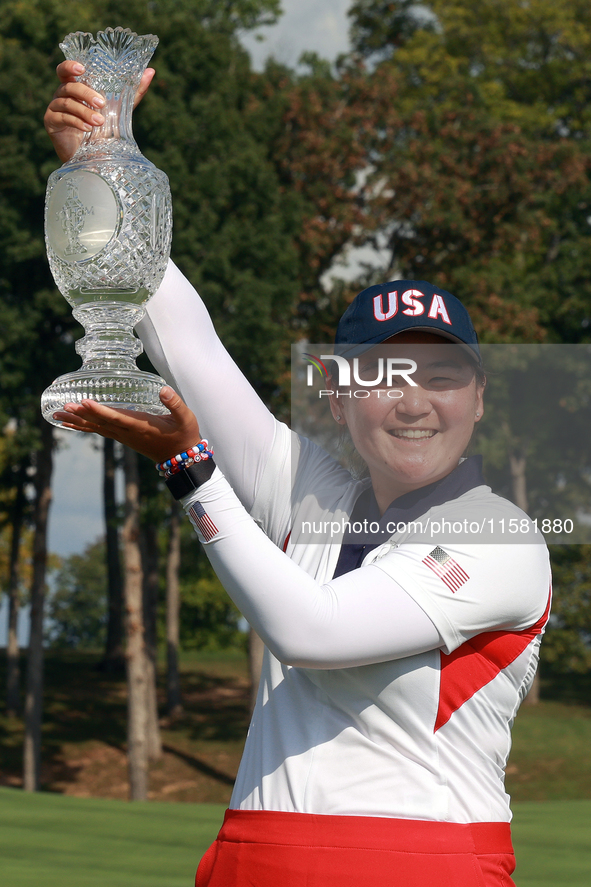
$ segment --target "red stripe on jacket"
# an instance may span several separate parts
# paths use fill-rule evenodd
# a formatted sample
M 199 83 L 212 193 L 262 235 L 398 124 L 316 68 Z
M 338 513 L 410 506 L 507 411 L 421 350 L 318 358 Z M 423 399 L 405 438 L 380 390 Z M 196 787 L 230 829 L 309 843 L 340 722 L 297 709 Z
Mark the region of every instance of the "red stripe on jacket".
M 518 658 L 535 637 L 541 633 L 549 617 L 551 598 L 550 593 L 546 610 L 537 622 L 529 628 L 517 632 L 499 631 L 485 632 L 464 643 L 449 655 L 441 652 L 441 670 L 439 704 L 434 729 L 434 733 L 449 720 L 452 714 L 477 692 L 496 677 L 505 668 Z

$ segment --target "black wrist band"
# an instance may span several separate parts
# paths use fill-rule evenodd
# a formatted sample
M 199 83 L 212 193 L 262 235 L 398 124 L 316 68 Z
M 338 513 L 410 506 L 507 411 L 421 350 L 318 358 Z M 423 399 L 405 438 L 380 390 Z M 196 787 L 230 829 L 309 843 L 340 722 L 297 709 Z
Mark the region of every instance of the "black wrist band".
M 216 466 L 212 458 L 194 463 L 169 478 L 165 481 L 168 488 L 176 500 L 179 500 L 199 487 L 211 478 Z

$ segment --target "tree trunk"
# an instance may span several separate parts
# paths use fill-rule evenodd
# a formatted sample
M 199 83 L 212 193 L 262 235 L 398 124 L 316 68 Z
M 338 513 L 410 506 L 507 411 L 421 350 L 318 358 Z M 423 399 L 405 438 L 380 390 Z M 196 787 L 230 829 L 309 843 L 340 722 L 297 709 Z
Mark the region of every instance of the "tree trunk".
M 520 453 L 511 452 L 509 456 L 512 484 L 513 502 L 526 513 L 528 506 L 527 490 L 526 469 L 526 456 Z
M 162 748 L 158 718 L 157 691 L 156 681 L 157 677 L 157 617 L 159 582 L 158 565 L 158 542 L 156 526 L 152 520 L 144 523 L 141 529 L 142 546 L 143 582 L 143 602 L 145 645 L 147 659 L 148 721 L 148 756 L 150 760 L 158 760 L 162 755 Z
M 20 674 L 18 632 L 19 596 L 19 558 L 21 535 L 24 515 L 25 497 L 24 493 L 25 473 L 22 468 L 18 475 L 16 493 L 12 516 L 12 533 L 10 555 L 8 586 L 7 590 L 9 611 L 8 616 L 7 661 L 6 713 L 8 718 L 13 718 L 17 716 L 20 710 Z
M 526 465 L 527 460 L 523 453 L 516 453 L 512 452 L 509 457 L 512 483 L 513 502 L 526 513 L 528 508 Z M 534 705 L 540 702 L 540 667 L 538 663 L 538 668 L 529 691 L 523 702 L 524 705 Z
M 157 691 L 157 676 L 156 663 L 150 656 L 146 654 L 147 693 L 148 695 L 148 722 L 147 726 L 148 758 L 152 761 L 159 760 L 162 756 L 162 745 L 160 731 L 158 712 Z
M 131 800 L 146 800 L 148 788 L 148 747 L 147 743 L 148 713 L 147 670 L 144 643 L 142 571 L 139 537 L 139 486 L 137 454 L 125 446 L 124 455 L 125 479 L 125 516 L 123 531 L 125 573 L 124 592 L 126 615 L 125 621 L 128 704 L 128 769 Z
M 115 493 L 115 477 L 116 467 L 114 441 L 105 438 L 103 454 L 103 490 L 108 588 L 108 616 L 106 646 L 101 668 L 110 672 L 124 671 L 125 661 L 123 643 L 123 588 L 120 559 L 117 507 Z
M 250 694 L 250 701 L 251 715 L 255 706 L 261 674 L 264 649 L 263 642 L 256 632 L 251 628 L 249 634 L 249 670 L 251 687 Z
M 538 662 L 538 667 L 529 691 L 523 701 L 523 705 L 534 705 L 539 703 L 540 699 L 540 667 Z
M 180 508 L 177 502 L 173 501 L 171 508 L 170 525 L 166 569 L 166 627 L 167 649 L 167 709 L 169 717 L 174 718 L 179 717 L 183 712 L 178 663 L 179 637 L 180 633 L 179 626 L 180 599 L 179 586 L 180 554 L 181 550 L 180 541 Z
M 23 787 L 25 791 L 37 791 L 40 787 L 41 740 L 44 653 L 43 648 L 43 624 L 47 555 L 47 531 L 51 494 L 53 426 L 41 419 L 41 447 L 36 457 L 35 494 L 35 525 L 33 545 L 33 574 L 31 592 L 30 635 L 27 666 L 27 687 L 25 703 L 25 726 L 23 768 Z
M 142 522 L 140 532 L 143 574 L 143 595 L 145 648 L 150 658 L 155 660 L 157 651 L 157 616 L 159 575 L 158 574 L 158 539 L 155 525 L 153 521 Z

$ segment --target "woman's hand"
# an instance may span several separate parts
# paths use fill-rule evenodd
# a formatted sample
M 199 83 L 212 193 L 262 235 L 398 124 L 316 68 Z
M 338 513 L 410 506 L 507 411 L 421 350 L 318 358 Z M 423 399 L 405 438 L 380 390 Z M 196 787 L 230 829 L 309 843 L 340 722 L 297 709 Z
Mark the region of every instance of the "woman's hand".
M 57 70 L 60 84 L 47 108 L 44 118 L 44 124 L 60 160 L 64 163 L 71 158 L 79 146 L 85 134 L 91 131 L 94 127 L 103 125 L 105 120 L 101 112 L 105 102 L 103 97 L 85 84 L 77 81 L 77 77 L 84 73 L 84 67 L 75 61 L 67 60 L 58 65 Z M 153 68 L 146 68 L 135 97 L 134 108 L 141 101 L 151 82 L 155 72 Z
M 174 390 L 167 385 L 160 391 L 160 400 L 171 413 L 167 416 L 158 416 L 137 411 L 114 409 L 90 400 L 85 400 L 78 404 L 66 404 L 63 410 L 54 413 L 54 418 L 62 422 L 64 427 L 85 432 L 95 432 L 105 437 L 114 439 L 128 446 L 156 462 L 162 462 L 186 450 L 200 441 L 200 432 L 196 417 Z

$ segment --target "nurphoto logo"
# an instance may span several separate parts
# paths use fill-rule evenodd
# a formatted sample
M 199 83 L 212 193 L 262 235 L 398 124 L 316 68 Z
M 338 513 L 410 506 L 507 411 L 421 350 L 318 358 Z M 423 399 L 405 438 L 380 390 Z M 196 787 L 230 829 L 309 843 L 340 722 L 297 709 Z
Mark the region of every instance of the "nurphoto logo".
M 351 360 L 341 355 L 329 354 L 322 354 L 318 357 L 309 353 L 303 353 L 308 363 L 306 385 L 311 388 L 314 384 L 314 368 L 319 372 L 326 387 L 319 392 L 319 397 L 340 396 L 353 396 L 359 398 L 369 397 L 372 389 L 379 395 L 384 391 L 388 397 L 398 399 L 403 397 L 403 392 L 395 387 L 394 378 L 403 380 L 411 386 L 417 387 L 417 383 L 411 378 L 417 369 L 417 363 L 410 358 L 381 357 L 368 362 L 367 357 L 362 358 L 356 357 Z M 330 372 L 324 361 L 333 361 L 336 365 L 336 379 L 334 366 Z M 342 390 L 351 387 L 351 373 L 356 390 L 346 393 Z M 329 389 L 329 385 L 337 386 Z

